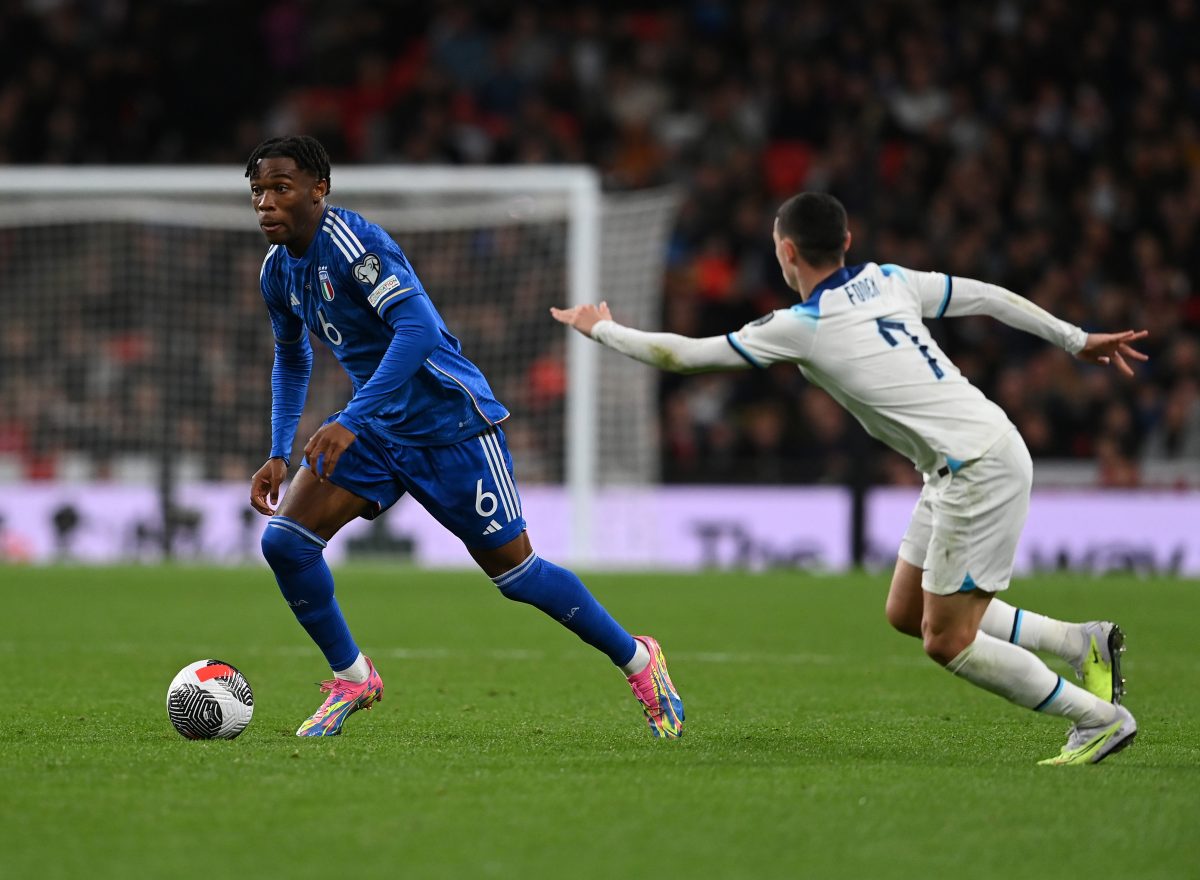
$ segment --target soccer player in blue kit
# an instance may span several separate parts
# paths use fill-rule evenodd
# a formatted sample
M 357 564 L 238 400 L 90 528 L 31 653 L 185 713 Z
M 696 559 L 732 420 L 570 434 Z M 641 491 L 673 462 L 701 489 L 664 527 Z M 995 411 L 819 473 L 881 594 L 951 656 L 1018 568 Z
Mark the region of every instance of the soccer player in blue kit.
M 683 734 L 684 706 L 669 677 L 661 648 L 651 636 L 630 636 L 594 598 L 575 574 L 539 557 L 531 547 L 501 423 L 508 415 L 477 367 L 463 355 L 399 246 L 383 229 L 351 211 L 327 204 L 331 181 L 329 157 L 321 144 L 310 136 L 269 138 L 252 152 L 246 167 L 255 214 L 270 246 L 259 277 L 275 337 L 271 456 L 252 478 L 250 505 L 269 518 L 261 548 L 292 611 L 327 659 L 335 677 L 321 685 L 328 698 L 297 730 L 297 736 L 337 736 L 349 715 L 382 699 L 383 683 L 372 662 L 358 649 L 334 595 L 334 580 L 321 552 L 338 530 L 356 517 L 375 518 L 408 492 L 461 541 L 505 597 L 537 607 L 609 657 L 627 677 L 654 737 L 675 738 Z M 307 440 L 304 463 L 279 503 L 311 370 L 310 332 L 328 345 L 353 382 L 353 397 Z

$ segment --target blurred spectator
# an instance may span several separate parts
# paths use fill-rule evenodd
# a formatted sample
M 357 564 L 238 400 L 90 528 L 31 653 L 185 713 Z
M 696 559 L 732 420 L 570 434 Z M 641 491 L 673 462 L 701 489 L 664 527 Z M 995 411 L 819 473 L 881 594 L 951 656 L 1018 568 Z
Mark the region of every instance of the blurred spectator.
M 1200 393 L 1196 380 L 1186 379 L 1181 381 L 1169 392 L 1161 414 L 1153 423 L 1144 438 L 1141 449 L 1143 457 L 1150 459 L 1183 459 L 1200 461 Z

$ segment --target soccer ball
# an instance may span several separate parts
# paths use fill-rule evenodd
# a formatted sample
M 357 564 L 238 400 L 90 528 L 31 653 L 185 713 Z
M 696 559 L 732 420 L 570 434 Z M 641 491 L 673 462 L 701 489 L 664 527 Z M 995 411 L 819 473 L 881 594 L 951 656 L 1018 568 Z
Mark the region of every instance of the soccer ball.
M 235 738 L 248 726 L 253 714 L 253 694 L 248 681 L 234 666 L 219 660 L 206 659 L 190 663 L 178 672 L 170 684 L 167 696 L 167 710 L 171 723 L 182 736 L 189 739 Z

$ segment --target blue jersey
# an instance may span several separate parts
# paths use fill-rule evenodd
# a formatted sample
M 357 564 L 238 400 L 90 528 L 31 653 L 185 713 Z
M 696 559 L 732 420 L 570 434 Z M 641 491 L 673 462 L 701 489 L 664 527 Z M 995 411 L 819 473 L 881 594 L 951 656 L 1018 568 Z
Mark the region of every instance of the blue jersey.
M 379 226 L 346 209 L 327 206 L 315 236 L 302 256 L 296 259 L 281 245 L 270 247 L 259 279 L 276 340 L 276 380 L 285 350 L 298 349 L 311 360 L 308 331 L 327 344 L 350 377 L 356 396 L 375 374 L 389 349 L 408 299 L 428 296 L 398 244 Z M 495 398 L 481 371 L 461 353 L 461 347 L 431 304 L 420 303 L 437 327 L 435 347 L 406 380 L 387 390 L 383 401 L 371 405 L 366 424 L 347 425 L 353 430 L 368 427 L 399 443 L 418 446 L 448 445 L 477 435 L 509 416 L 507 411 Z M 277 380 L 273 409 L 274 434 L 272 455 L 288 456 L 299 412 L 281 412 L 297 401 L 294 387 L 281 396 Z M 306 387 L 307 374 L 294 371 L 285 378 Z M 278 431 L 281 422 L 291 430 Z

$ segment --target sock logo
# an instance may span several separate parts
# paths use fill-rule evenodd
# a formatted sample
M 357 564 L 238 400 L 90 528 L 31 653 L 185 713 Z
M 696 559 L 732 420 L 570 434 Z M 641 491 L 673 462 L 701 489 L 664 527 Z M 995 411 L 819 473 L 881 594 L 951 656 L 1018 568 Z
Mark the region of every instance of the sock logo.
M 570 610 L 565 617 L 559 618 L 559 622 L 565 624 L 572 620 L 575 614 L 579 610 L 579 606 L 573 606 Z
M 301 599 L 296 600 L 288 600 L 288 605 L 294 608 L 309 604 L 307 600 Z

